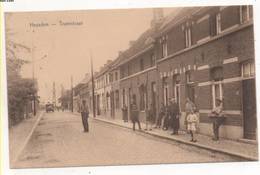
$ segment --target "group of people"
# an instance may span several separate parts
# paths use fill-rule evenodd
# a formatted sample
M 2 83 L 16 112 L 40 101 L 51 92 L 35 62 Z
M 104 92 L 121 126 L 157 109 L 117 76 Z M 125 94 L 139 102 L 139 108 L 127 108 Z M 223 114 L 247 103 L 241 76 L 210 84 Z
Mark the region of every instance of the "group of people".
M 181 117 L 179 105 L 176 100 L 173 98 L 169 100 L 169 104 L 166 106 L 162 103 L 160 108 L 159 115 L 155 123 L 156 123 L 155 128 L 161 128 L 164 130 L 168 130 L 171 126 L 172 130 L 172 135 L 177 135 L 180 127 L 180 117 Z M 191 136 L 191 141 L 195 142 L 197 141 L 196 137 L 196 133 L 198 128 L 199 118 L 199 113 L 197 108 L 195 104 L 187 97 L 185 107 L 185 111 L 186 113 L 184 123 L 185 121 L 186 130 Z M 224 121 L 224 117 L 222 101 L 221 99 L 216 99 L 216 106 L 209 115 L 213 122 L 213 131 L 214 135 L 213 140 L 219 140 L 219 128 Z M 139 111 L 135 100 L 132 100 L 130 106 L 130 118 L 133 124 L 133 129 L 135 132 L 135 125 L 138 125 L 139 130 L 141 130 L 141 126 L 139 118 Z M 89 126 L 88 122 L 89 114 L 89 110 L 85 100 L 83 100 L 80 106 L 80 109 L 84 131 L 85 132 L 89 132 Z M 152 126 L 156 115 L 154 109 L 154 107 L 151 103 L 146 110 L 146 126 L 145 130 L 152 130 Z M 127 108 L 124 104 L 122 109 L 124 121 L 127 121 Z
M 180 119 L 181 115 L 179 105 L 176 100 L 177 99 L 172 98 L 170 101 L 168 106 L 165 106 L 162 102 L 161 107 L 159 112 L 159 116 L 157 119 L 155 128 L 161 128 L 161 126 L 163 130 L 167 130 L 170 126 L 173 130 L 172 135 L 177 135 L 179 131 L 180 125 Z M 188 98 L 186 100 L 185 109 L 186 113 L 184 122 L 185 122 L 186 129 L 187 133 L 190 133 L 192 142 L 196 142 L 197 141 L 195 135 L 198 125 L 199 118 L 197 109 L 194 103 Z
M 172 135 L 177 135 L 179 131 L 180 125 L 180 119 L 181 115 L 179 105 L 176 100 L 173 98 L 169 100 L 167 107 L 162 103 L 160 107 L 159 114 L 158 118 L 154 121 L 156 114 L 153 106 L 151 103 L 146 110 L 146 126 L 145 130 L 152 130 L 152 126 L 155 121 L 155 128 L 162 128 L 163 130 L 167 130 L 172 127 Z M 199 119 L 199 112 L 195 104 L 187 97 L 185 107 L 185 111 L 186 113 L 184 123 L 185 121 L 186 132 L 190 134 L 191 138 L 190 142 L 197 142 L 196 135 L 198 129 Z M 213 140 L 219 140 L 219 128 L 224 120 L 223 107 L 221 99 L 216 99 L 216 107 L 212 109 L 212 111 L 209 115 L 213 122 L 213 131 L 214 135 Z M 139 113 L 138 108 L 136 102 L 132 99 L 130 106 L 130 118 L 133 124 L 133 129 L 135 132 L 135 126 L 137 123 L 139 128 L 141 131 L 141 126 L 139 118 Z M 126 123 L 127 119 L 127 107 L 124 105 L 122 109 L 123 113 L 123 118 Z

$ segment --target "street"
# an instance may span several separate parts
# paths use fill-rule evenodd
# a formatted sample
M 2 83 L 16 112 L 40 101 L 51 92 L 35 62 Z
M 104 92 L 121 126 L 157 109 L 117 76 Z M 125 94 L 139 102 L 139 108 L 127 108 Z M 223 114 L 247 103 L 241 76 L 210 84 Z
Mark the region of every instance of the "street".
M 203 150 L 190 146 L 154 137 L 138 131 L 134 132 L 132 130 L 112 125 L 89 118 L 90 128 L 90 132 L 84 134 L 80 116 L 66 112 L 55 112 L 53 113 L 45 113 L 41 121 L 40 121 L 27 145 L 20 156 L 18 160 L 11 168 L 20 168 L 55 167 L 80 166 L 109 165 L 120 165 L 143 164 L 179 163 L 186 163 L 237 161 L 232 157 Z

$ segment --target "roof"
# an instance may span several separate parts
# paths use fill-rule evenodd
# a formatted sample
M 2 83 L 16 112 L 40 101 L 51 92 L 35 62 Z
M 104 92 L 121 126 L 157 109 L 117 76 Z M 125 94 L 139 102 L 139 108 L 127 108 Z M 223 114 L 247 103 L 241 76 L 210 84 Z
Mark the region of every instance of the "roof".
M 122 58 L 120 60 L 120 65 L 125 63 L 129 61 L 135 57 L 138 53 L 140 53 L 150 47 L 153 46 L 155 40 L 154 39 L 157 29 L 158 28 L 152 27 L 148 29 L 135 41 L 134 42 L 128 49 L 121 54 Z
M 198 14 L 207 10 L 211 8 L 214 8 L 214 6 L 210 7 L 188 7 L 176 8 L 176 11 L 174 11 L 169 15 L 166 17 L 164 21 L 159 30 L 160 31 L 159 34 L 163 33 L 167 31 L 173 27 L 174 26 L 182 22 L 191 16 Z

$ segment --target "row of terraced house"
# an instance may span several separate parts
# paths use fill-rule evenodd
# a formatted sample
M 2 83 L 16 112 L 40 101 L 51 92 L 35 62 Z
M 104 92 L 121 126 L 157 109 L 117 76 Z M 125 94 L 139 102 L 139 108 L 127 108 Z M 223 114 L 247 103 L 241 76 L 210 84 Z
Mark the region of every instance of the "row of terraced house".
M 131 41 L 130 45 L 128 49 L 119 53 L 118 57 L 112 61 L 110 60 L 95 74 L 94 79 L 96 114 L 105 117 L 122 119 L 122 113 L 121 109 L 124 104 L 129 108 L 130 100 L 134 99 L 137 103 L 140 114 L 140 120 L 145 121 L 145 110 L 151 103 L 156 112 L 155 118 L 157 117 L 161 104 L 168 105 L 168 99 L 173 98 L 177 99 L 182 115 L 185 116 L 185 102 L 187 97 L 191 99 L 196 105 L 199 110 L 200 116 L 200 122 L 199 127 L 202 134 L 210 135 L 212 132 L 212 126 L 211 121 L 208 116 L 215 104 L 215 99 L 219 98 L 223 100 L 223 106 L 226 118 L 223 125 L 220 130 L 220 136 L 233 139 L 256 139 L 256 107 L 254 49 L 254 40 L 252 6 L 213 6 L 211 7 L 186 7 L 177 10 L 164 18 L 162 9 L 153 9 L 154 15 L 150 28 L 143 33 L 136 41 Z M 91 89 L 91 78 L 88 74 L 85 79 L 74 88 L 74 98 L 83 99 L 87 100 L 91 109 L 93 105 Z M 184 128 L 184 117 L 181 117 L 181 128 Z

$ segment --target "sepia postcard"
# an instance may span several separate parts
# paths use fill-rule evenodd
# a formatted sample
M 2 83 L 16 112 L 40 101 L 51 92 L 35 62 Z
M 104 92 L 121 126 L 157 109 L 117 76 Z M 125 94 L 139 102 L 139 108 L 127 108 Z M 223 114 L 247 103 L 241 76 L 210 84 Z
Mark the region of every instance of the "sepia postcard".
M 3 13 L 4 23 L 4 61 L 6 80 L 6 108 L 5 124 L 8 134 L 8 159 L 2 159 L 7 161 L 11 170 L 80 167 L 159 165 L 198 163 L 213 163 L 258 162 L 257 94 L 257 63 L 255 53 L 255 4 L 231 4 L 200 6 L 179 6 L 132 8 L 63 10 L 7 11 Z

